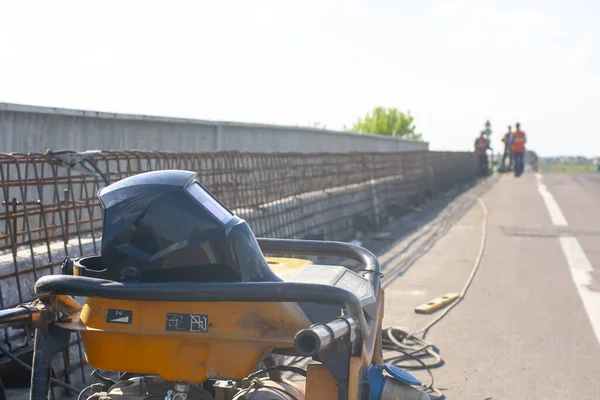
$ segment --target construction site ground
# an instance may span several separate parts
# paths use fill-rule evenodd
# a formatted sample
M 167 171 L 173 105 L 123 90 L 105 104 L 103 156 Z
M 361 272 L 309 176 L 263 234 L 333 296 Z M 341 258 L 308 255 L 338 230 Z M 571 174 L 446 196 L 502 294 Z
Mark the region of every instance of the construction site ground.
M 379 255 L 385 276 L 383 282 L 386 291 L 384 327 L 397 326 L 411 332 L 428 323 L 437 313 L 426 315 L 414 313 L 415 307 L 450 292 L 460 292 L 473 269 L 481 245 L 484 217 L 487 210 L 486 243 L 480 265 L 464 299 L 427 333 L 426 339 L 436 345 L 445 364 L 433 370 L 435 385 L 449 399 L 600 399 L 600 332 L 595 331 L 590 319 L 598 319 L 585 310 L 559 241 L 560 236 L 569 235 L 577 238 L 592 267 L 590 293 L 600 297 L 600 175 L 540 175 L 530 172 L 519 178 L 509 174 L 494 177 L 462 193 L 448 193 L 412 215 L 390 223 L 387 242 L 369 238 L 362 244 Z M 563 227 L 554 225 L 540 191 L 541 181 L 558 204 L 567 222 Z M 421 371 L 414 373 L 425 382 L 430 377 Z M 476 201 L 480 196 L 484 205 Z

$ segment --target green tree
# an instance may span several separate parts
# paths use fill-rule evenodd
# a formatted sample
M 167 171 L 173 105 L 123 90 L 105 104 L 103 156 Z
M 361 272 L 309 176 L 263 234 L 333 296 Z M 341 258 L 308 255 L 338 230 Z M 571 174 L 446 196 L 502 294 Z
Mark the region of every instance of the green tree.
M 375 134 L 399 137 L 406 139 L 417 140 L 422 140 L 422 134 L 416 132 L 416 127 L 414 124 L 414 118 L 409 112 L 404 113 L 395 108 L 387 108 L 379 106 L 375 108 L 372 112 L 366 114 L 364 118 L 359 118 L 349 130 L 353 132 Z M 345 130 L 348 127 L 344 126 Z

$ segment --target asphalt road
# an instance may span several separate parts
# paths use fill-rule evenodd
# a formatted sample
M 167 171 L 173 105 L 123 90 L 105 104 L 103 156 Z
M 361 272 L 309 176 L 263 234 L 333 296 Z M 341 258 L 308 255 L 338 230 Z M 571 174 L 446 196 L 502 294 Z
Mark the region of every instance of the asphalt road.
M 380 257 L 386 273 L 386 311 L 384 326 L 400 326 L 413 331 L 436 316 L 414 314 L 414 307 L 449 292 L 460 292 L 473 267 L 480 246 L 484 208 L 471 199 L 481 195 L 488 213 L 487 240 L 481 264 L 465 298 L 439 323 L 430 330 L 426 338 L 438 347 L 446 365 L 434 371 L 436 385 L 448 399 L 600 399 L 600 337 L 596 336 L 592 321 L 600 319 L 600 309 L 594 309 L 600 299 L 600 175 L 545 175 L 541 178 L 530 172 L 519 179 L 505 174 L 494 184 L 489 183 L 466 193 L 453 201 L 428 223 L 409 236 L 390 244 Z M 445 218 L 453 212 L 461 218 Z M 427 380 L 427 374 L 417 373 L 420 378 Z M 485 194 L 482 187 L 492 186 Z M 589 268 L 576 270 L 586 264 Z

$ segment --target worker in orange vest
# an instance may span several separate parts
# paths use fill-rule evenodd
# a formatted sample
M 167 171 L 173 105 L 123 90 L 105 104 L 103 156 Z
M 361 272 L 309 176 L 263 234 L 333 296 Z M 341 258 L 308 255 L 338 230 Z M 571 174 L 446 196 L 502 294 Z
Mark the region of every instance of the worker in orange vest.
M 526 138 L 526 134 L 520 128 L 520 123 L 517 122 L 515 126 L 516 128 L 514 132 L 513 131 L 512 145 L 511 149 L 514 157 L 515 175 L 517 177 L 521 176 L 524 170 L 524 161 Z
M 489 140 L 485 135 L 485 131 L 482 131 L 479 137 L 475 141 L 475 151 L 479 158 L 479 166 L 482 176 L 488 176 L 488 163 L 487 150 L 490 149 Z

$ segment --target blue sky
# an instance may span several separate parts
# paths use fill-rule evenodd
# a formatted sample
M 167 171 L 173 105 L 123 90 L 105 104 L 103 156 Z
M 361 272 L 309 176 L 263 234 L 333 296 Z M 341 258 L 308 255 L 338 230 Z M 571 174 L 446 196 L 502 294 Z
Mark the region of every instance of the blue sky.
M 3 0 L 0 4 L 0 101 L 26 104 L 207 119 L 306 125 L 318 120 L 337 130 L 378 105 L 410 110 L 432 149 L 455 150 L 472 149 L 473 141 L 487 118 L 491 119 L 496 147 L 507 125 L 519 120 L 529 136 L 530 148 L 543 155 L 575 154 L 600 156 L 600 141 L 596 118 L 600 110 L 600 24 L 596 23 L 600 12 L 600 2 L 592 0 L 552 1 L 421 0 L 417 1 L 327 1 L 176 1 L 28 2 Z

